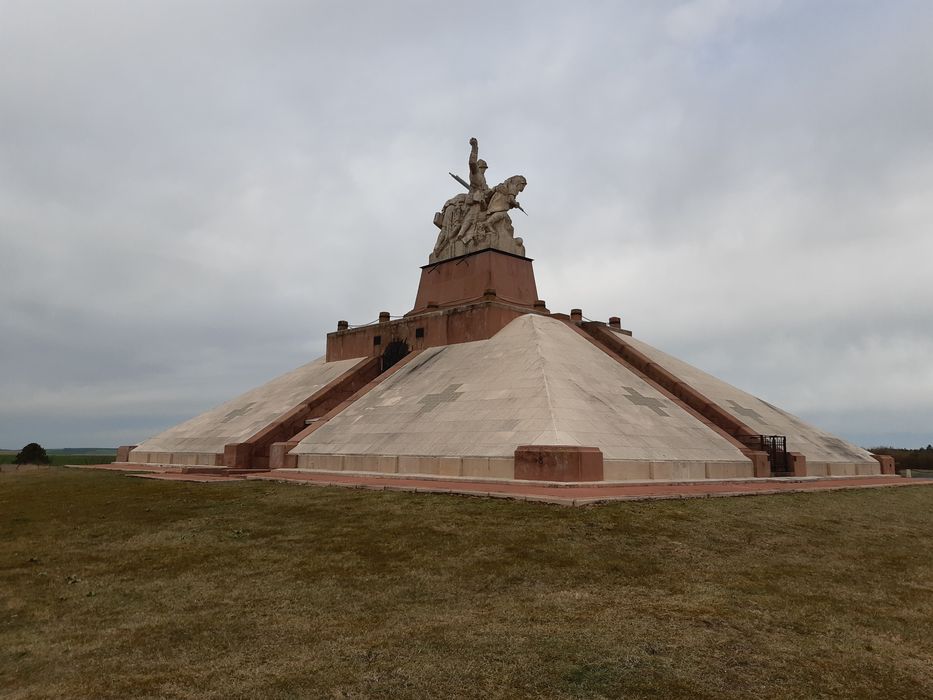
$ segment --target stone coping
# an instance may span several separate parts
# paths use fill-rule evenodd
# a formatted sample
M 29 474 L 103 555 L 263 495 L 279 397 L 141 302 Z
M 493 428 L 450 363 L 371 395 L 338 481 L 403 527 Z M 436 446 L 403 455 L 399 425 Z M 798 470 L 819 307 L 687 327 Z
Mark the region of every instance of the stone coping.
M 423 477 L 416 475 L 381 475 L 368 473 L 324 472 L 295 469 L 280 469 L 259 474 L 215 475 L 174 472 L 163 469 L 141 470 L 125 463 L 98 465 L 65 465 L 75 468 L 123 471 L 130 477 L 197 483 L 229 483 L 239 481 L 263 480 L 314 486 L 352 488 L 380 491 L 445 494 L 508 499 L 571 506 L 594 505 L 620 501 L 666 500 L 670 499 L 769 495 L 834 490 L 912 486 L 933 486 L 933 480 L 916 480 L 893 475 L 822 477 L 787 477 L 667 482 L 655 481 L 600 483 L 536 482 L 499 479 L 477 479 L 445 477 Z
M 896 475 L 869 475 L 818 476 L 760 477 L 717 479 L 681 479 L 668 481 L 655 479 L 643 480 L 608 480 L 596 482 L 567 482 L 523 480 L 422 474 L 384 473 L 357 471 L 282 468 L 273 471 L 276 473 L 314 474 L 382 479 L 497 484 L 525 484 L 555 488 L 598 488 L 655 485 L 680 485 L 777 482 L 778 483 L 810 482 L 834 480 L 844 481 L 871 478 L 898 479 L 903 478 Z
M 307 485 L 365 489 L 369 490 L 460 495 L 509 499 L 569 506 L 595 505 L 619 501 L 665 500 L 675 499 L 767 495 L 834 490 L 933 485 L 933 481 L 920 481 L 888 476 L 821 478 L 778 478 L 712 482 L 708 480 L 680 483 L 643 482 L 608 485 L 594 484 L 570 485 L 566 483 L 542 484 L 501 480 L 497 483 L 465 480 L 385 477 L 370 475 L 351 475 L 344 472 L 327 474 L 305 470 L 274 470 L 266 474 L 246 476 L 247 480 L 269 480 Z
M 270 473 L 285 475 L 292 474 L 299 478 L 310 478 L 315 475 L 400 481 L 448 482 L 470 484 L 508 484 L 552 488 L 609 488 L 655 486 L 693 486 L 707 484 L 755 484 L 768 483 L 787 484 L 791 483 L 840 482 L 874 479 L 899 481 L 906 479 L 898 475 L 870 475 L 759 477 L 720 479 L 634 480 L 588 482 L 566 482 L 523 480 L 487 477 L 451 476 L 424 474 L 386 473 L 355 471 L 282 468 L 255 475 L 260 477 Z M 68 468 L 105 470 L 133 472 L 176 473 L 181 474 L 191 468 L 184 465 L 125 463 L 114 463 L 91 465 L 63 465 Z M 197 470 L 206 474 L 215 471 L 220 475 L 227 469 L 221 467 L 202 467 Z
M 445 258 L 436 260 L 420 267 L 422 269 L 434 267 L 442 263 L 458 260 L 491 251 L 530 262 L 534 262 L 532 258 L 491 246 L 480 249 Z

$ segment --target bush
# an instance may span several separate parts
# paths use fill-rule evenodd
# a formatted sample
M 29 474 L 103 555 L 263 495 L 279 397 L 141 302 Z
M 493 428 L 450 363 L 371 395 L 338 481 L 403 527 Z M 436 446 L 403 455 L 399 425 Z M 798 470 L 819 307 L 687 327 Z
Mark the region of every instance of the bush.
M 37 443 L 29 443 L 17 454 L 13 463 L 18 465 L 31 464 L 35 464 L 50 465 L 50 460 L 45 450 Z

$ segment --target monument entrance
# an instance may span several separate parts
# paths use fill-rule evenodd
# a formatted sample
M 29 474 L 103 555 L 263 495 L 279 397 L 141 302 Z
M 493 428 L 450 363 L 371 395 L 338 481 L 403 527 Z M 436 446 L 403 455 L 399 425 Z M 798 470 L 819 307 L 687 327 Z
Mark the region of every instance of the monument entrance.
M 381 370 L 384 372 L 396 364 L 411 352 L 410 348 L 406 342 L 399 340 L 394 340 L 388 344 L 381 358 Z

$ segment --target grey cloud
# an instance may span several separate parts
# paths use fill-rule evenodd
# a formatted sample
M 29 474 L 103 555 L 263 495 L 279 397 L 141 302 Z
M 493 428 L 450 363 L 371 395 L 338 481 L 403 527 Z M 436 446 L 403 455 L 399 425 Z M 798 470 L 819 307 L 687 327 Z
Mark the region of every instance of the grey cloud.
M 925 34 L 933 13 L 925 3 L 698 2 L 686 3 L 477 3 L 468 10 L 438 3 L 168 2 L 6 3 L 0 11 L 0 354 L 0 446 L 18 447 L 35 438 L 50 446 L 130 443 L 317 356 L 338 317 L 357 323 L 408 310 L 434 234 L 432 213 L 456 189 L 446 171 L 465 169 L 466 138 L 478 136 L 493 179 L 523 172 L 530 181 L 522 200 L 532 217 L 517 222 L 538 274 L 538 288 L 554 310 L 580 306 L 594 319 L 619 313 L 638 336 L 840 434 L 857 439 L 888 435 L 926 444 L 932 423 L 933 284 L 922 268 L 931 257 L 933 53 Z

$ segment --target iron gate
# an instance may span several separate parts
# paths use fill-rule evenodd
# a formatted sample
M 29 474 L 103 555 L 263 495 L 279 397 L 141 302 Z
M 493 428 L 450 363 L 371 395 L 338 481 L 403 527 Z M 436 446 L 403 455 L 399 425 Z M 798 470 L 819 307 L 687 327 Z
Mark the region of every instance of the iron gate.
M 786 436 L 776 435 L 760 435 L 760 448 L 769 455 L 772 473 L 777 474 L 785 474 L 790 473 L 791 469 L 786 447 Z

